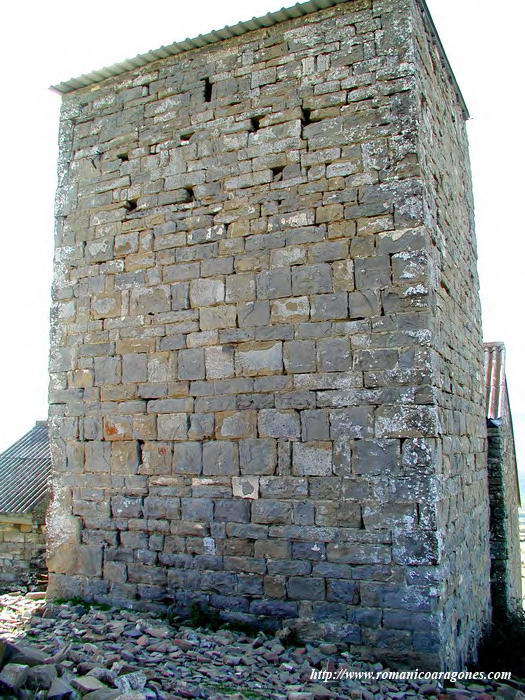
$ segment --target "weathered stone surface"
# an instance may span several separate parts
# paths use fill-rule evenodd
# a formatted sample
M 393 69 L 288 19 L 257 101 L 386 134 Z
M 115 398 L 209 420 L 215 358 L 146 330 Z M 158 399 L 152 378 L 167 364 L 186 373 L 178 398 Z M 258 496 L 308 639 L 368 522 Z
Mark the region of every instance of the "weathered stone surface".
M 203 461 L 203 447 L 200 442 L 180 442 L 173 445 L 173 474 L 192 474 L 197 475 L 201 474 Z
M 185 440 L 188 436 L 188 417 L 186 413 L 177 413 L 173 414 L 162 414 L 157 417 L 157 435 L 160 440 Z
M 276 269 L 262 272 L 257 275 L 257 297 L 260 299 L 270 299 L 286 297 L 291 295 L 291 277 L 290 270 L 286 268 L 276 268 Z
M 235 327 L 237 314 L 236 307 L 232 305 L 226 305 L 215 308 L 203 308 L 200 312 L 200 328 L 203 330 L 221 329 Z
M 332 442 L 322 442 L 305 443 L 299 442 L 294 444 L 293 453 L 293 473 L 300 476 L 327 476 L 332 474 Z
M 137 473 L 140 461 L 140 455 L 138 441 L 122 441 L 120 442 L 115 442 L 111 448 L 111 460 L 110 465 L 112 473 L 117 473 L 129 475 Z M 100 471 L 98 468 L 94 471 Z
M 72 686 L 68 683 L 62 678 L 56 678 L 53 682 L 49 690 L 48 697 L 54 700 L 68 700 L 72 697 L 75 692 Z
M 285 369 L 289 373 L 307 373 L 316 371 L 316 364 L 315 343 L 310 341 L 291 341 L 284 343 L 283 357 Z
M 259 494 L 259 480 L 257 477 L 245 476 L 240 477 L 232 477 L 232 483 L 233 495 L 242 498 L 257 499 Z
M 326 264 L 319 264 L 317 265 L 308 265 L 292 268 L 292 287 L 294 296 L 307 295 L 332 292 L 333 287 L 332 276 L 330 265 Z
M 269 438 L 260 438 L 258 439 L 248 439 L 240 441 L 239 446 L 240 463 L 241 473 L 244 475 L 256 475 L 273 474 L 277 464 L 277 449 L 276 440 Z
M 210 441 L 203 444 L 203 473 L 209 475 L 239 475 L 239 465 L 238 448 L 235 443 L 226 441 Z
M 191 306 L 197 308 L 219 304 L 223 302 L 225 294 L 224 287 L 224 281 L 221 279 L 202 279 L 198 280 L 193 280 L 190 285 L 189 297 Z
M 233 377 L 235 373 L 234 360 L 234 349 L 230 346 L 205 347 L 205 357 L 206 379 L 220 379 Z
M 87 693 L 108 688 L 101 681 L 96 678 L 92 676 L 87 675 L 74 678 L 72 681 L 72 685 L 78 690 L 82 693 Z
M 85 468 L 87 472 L 110 472 L 111 452 L 111 446 L 108 442 L 94 441 L 88 441 L 85 446 Z
M 226 619 L 294 628 L 310 636 L 373 648 L 379 655 L 402 649 L 413 663 L 450 668 L 466 664 L 489 615 L 489 556 L 479 311 L 466 140 L 461 105 L 427 21 L 415 3 L 355 0 L 158 61 L 63 96 L 52 342 L 50 361 L 54 479 L 59 497 L 49 516 L 51 589 L 63 598 L 84 595 L 148 607 L 169 599 L 187 612 L 194 603 L 221 610 Z M 419 629 L 396 627 L 392 610 L 429 614 L 432 607 L 440 616 L 419 618 Z M 158 651 L 169 660 L 166 672 L 183 667 L 181 648 Z
M 102 552 L 101 547 L 86 545 L 63 544 L 54 548 L 48 558 L 48 564 L 49 568 L 58 573 L 77 575 L 92 576 L 96 577 L 101 575 L 102 567 Z
M 310 314 L 310 305 L 308 296 L 299 296 L 286 299 L 278 299 L 273 302 L 271 308 L 271 319 L 273 323 L 292 323 L 304 321 L 308 321 Z
M 182 350 L 179 353 L 178 368 L 178 375 L 180 380 L 196 380 L 205 378 L 205 373 L 204 350 L 199 348 L 198 349 Z
M 24 684 L 28 674 L 29 667 L 21 664 L 9 663 L 8 662 L 0 672 L 0 688 L 4 693 L 18 695 L 18 691 Z
M 350 341 L 346 338 L 322 338 L 317 341 L 317 356 L 318 370 L 322 372 L 346 371 L 351 369 L 352 361 L 350 347 Z
M 221 412 L 216 414 L 216 436 L 219 438 L 246 438 L 255 437 L 257 433 L 257 416 L 256 411 L 250 410 L 245 410 L 241 411 L 229 411 Z
M 26 684 L 30 687 L 36 689 L 50 689 L 57 676 L 57 671 L 55 666 L 51 664 L 42 664 L 30 668 L 28 674 Z
M 498 681 L 461 681 L 461 687 L 442 688 L 424 678 L 407 680 L 398 671 L 395 682 L 385 677 L 391 670 L 361 651 L 358 656 L 347 651 L 347 644 L 369 640 L 406 647 L 412 635 L 425 636 L 430 649 L 438 639 L 427 631 L 435 625 L 436 614 L 418 609 L 418 595 L 411 597 L 412 611 L 398 608 L 400 598 L 391 595 L 391 587 L 377 583 L 366 595 L 385 596 L 393 606 L 384 610 L 359 605 L 359 581 L 338 577 L 337 565 L 318 560 L 324 552 L 322 543 L 296 543 L 294 549 L 301 558 L 307 553 L 315 566 L 331 566 L 336 578 L 302 574 L 265 574 L 264 591 L 269 598 L 244 605 L 241 594 L 256 596 L 263 592 L 258 575 L 220 571 L 180 570 L 175 575 L 189 587 L 198 585 L 209 591 L 211 601 L 221 602 L 225 614 L 249 623 L 256 613 L 267 621 L 284 620 L 289 624 L 296 620 L 301 601 L 312 608 L 314 622 L 324 622 L 346 639 L 338 643 L 315 639 L 296 644 L 289 644 L 289 628 L 250 635 L 224 628 L 215 631 L 183 622 L 173 625 L 153 613 L 122 608 L 103 611 L 73 602 L 49 605 L 42 618 L 41 602 L 20 596 L 1 596 L 0 603 L 4 611 L 0 625 L 1 637 L 21 633 L 29 618 L 34 640 L 33 652 L 47 658 L 47 663 L 31 667 L 14 665 L 27 671 L 22 685 L 3 692 L 6 697 L 44 695 L 55 700 L 72 700 L 81 694 L 88 700 L 152 700 L 156 697 L 197 697 L 204 694 L 211 700 L 241 700 L 252 693 L 275 699 L 310 700 L 314 698 L 403 697 L 423 698 L 438 695 L 444 700 L 462 697 L 483 700 L 494 697 L 520 700 L 521 691 Z M 291 544 L 285 540 L 262 539 L 255 542 L 255 555 L 273 564 L 286 566 Z M 231 674 L 233 666 L 243 668 L 242 693 Z M 12 672 L 13 664 L 8 663 L 0 673 L 20 682 L 24 675 Z M 142 594 L 159 595 L 160 588 L 139 583 Z M 56 639 L 66 639 L 74 629 L 77 636 L 56 652 Z M 181 607 L 192 600 L 189 590 L 179 598 Z M 214 553 L 198 557 L 211 563 L 218 561 Z M 328 685 L 325 680 L 327 669 L 336 675 Z M 311 623 L 302 623 L 301 630 L 307 634 Z
M 267 341 L 268 342 L 246 343 L 241 344 L 237 352 L 237 360 L 240 368 L 243 375 L 248 376 L 276 374 L 282 372 L 283 363 L 282 356 L 282 343 Z
M 296 438 L 300 436 L 300 421 L 298 413 L 293 410 L 284 410 L 280 411 L 269 409 L 264 409 L 259 412 L 259 434 L 263 437 L 283 438 L 290 439 Z

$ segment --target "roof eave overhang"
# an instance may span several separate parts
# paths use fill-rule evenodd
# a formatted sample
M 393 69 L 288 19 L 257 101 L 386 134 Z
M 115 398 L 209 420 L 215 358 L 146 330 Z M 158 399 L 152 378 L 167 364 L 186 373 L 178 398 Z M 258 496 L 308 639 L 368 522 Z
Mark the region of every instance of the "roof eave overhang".
M 230 26 L 165 46 L 103 68 L 51 86 L 51 90 L 62 95 L 95 85 L 107 79 L 119 76 L 132 70 L 143 67 L 155 61 L 177 55 L 187 51 L 213 45 L 227 39 L 235 38 L 256 30 L 271 27 L 287 20 L 294 19 L 325 9 L 351 1 L 352 0 L 308 0 L 308 2 L 297 4 L 290 8 L 286 8 Z M 428 28 L 435 42 L 455 91 L 465 119 L 469 118 L 469 111 L 441 41 L 425 0 L 417 0 Z

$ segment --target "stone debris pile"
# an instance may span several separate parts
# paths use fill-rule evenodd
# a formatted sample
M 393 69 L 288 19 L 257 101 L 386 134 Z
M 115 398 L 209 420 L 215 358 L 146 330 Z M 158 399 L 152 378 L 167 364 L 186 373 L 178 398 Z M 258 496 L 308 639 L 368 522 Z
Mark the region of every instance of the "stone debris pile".
M 458 684 L 452 689 L 428 681 L 406 682 L 367 679 L 353 680 L 348 679 L 327 683 L 311 678 L 312 670 L 382 671 L 383 665 L 355 657 L 339 645 L 322 641 L 292 646 L 285 645 L 282 635 L 273 637 L 260 632 L 255 636 L 228 629 L 211 630 L 171 623 L 166 619 L 150 613 L 116 609 L 104 610 L 75 601 L 59 604 L 44 603 L 43 594 L 29 594 L 25 596 L 12 594 L 0 596 L 0 698 L 32 698 L 52 700 L 178 700 L 184 698 L 246 700 L 253 699 L 298 700 L 343 699 L 368 700 L 436 697 L 457 700 L 525 700 L 525 694 L 515 687 L 501 684 Z

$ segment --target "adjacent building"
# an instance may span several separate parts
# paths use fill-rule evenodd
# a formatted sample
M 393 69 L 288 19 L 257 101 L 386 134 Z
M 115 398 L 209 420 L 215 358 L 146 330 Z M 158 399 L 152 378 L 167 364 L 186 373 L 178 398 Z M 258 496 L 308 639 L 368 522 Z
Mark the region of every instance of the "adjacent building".
M 512 420 L 505 370 L 505 347 L 503 343 L 485 343 L 486 400 L 487 410 L 489 492 L 491 515 L 491 576 L 492 602 L 496 616 L 522 606 L 522 591 L 519 510 L 521 505 Z
M 45 513 L 49 498 L 49 482 L 51 471 L 51 460 L 46 421 L 38 421 L 31 430 L 0 455 L 0 592 L 23 589 L 29 585 L 45 581 Z

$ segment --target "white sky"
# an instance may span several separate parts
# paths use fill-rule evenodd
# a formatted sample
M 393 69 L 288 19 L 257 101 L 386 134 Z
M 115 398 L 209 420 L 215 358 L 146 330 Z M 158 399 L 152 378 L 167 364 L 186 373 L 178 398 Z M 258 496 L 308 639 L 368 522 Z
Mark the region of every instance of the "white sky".
M 49 295 L 52 262 L 53 208 L 57 151 L 56 146 L 60 97 L 47 89 L 49 85 L 176 41 L 279 9 L 287 0 L 194 0 L 190 3 L 161 0 L 90 0 L 89 4 L 59 0 L 42 3 L 10 3 L 0 46 L 0 60 L 3 67 L 1 124 L 2 142 L 2 209 L 4 265 L 0 279 L 0 307 L 3 337 L 0 343 L 0 360 L 3 371 L 0 416 L 0 451 L 47 415 L 47 364 Z M 525 364 L 522 357 L 525 335 L 522 282 L 525 275 L 525 248 L 523 224 L 517 208 L 523 196 L 523 166 L 525 155 L 523 132 L 523 27 L 525 19 L 525 4 L 518 0 L 506 1 L 505 12 L 495 11 L 494 0 L 427 0 L 472 116 L 469 127 L 476 205 L 477 227 L 485 340 L 505 341 L 507 348 L 507 370 L 522 479 L 525 488 Z

